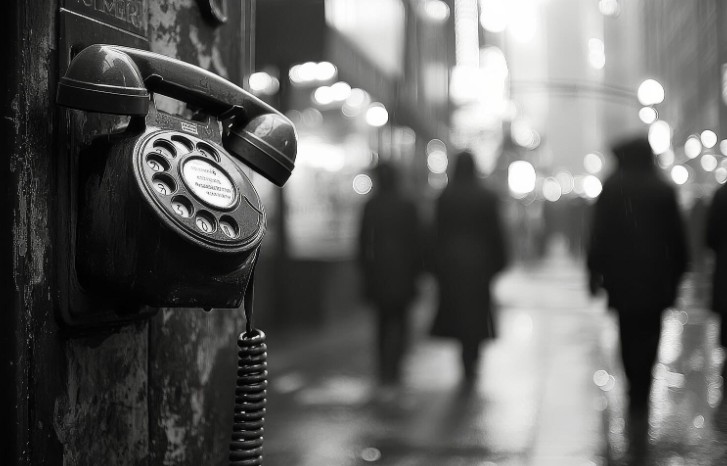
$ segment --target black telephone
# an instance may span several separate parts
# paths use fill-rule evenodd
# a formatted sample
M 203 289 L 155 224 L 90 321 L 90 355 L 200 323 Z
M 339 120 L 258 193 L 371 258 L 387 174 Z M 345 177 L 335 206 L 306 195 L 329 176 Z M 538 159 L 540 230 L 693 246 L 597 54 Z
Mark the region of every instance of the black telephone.
M 156 307 L 239 307 L 265 230 L 265 213 L 258 195 L 237 160 L 241 160 L 279 186 L 284 184 L 293 169 L 297 139 L 292 123 L 273 108 L 223 78 L 198 67 L 151 52 L 113 45 L 91 45 L 76 54 L 58 85 L 57 102 L 63 106 L 88 111 L 133 116 L 125 132 L 98 137 L 81 155 L 81 205 L 78 222 L 76 266 L 81 284 L 92 292 L 115 298 L 131 307 L 140 304 Z M 206 122 L 188 121 L 156 110 L 150 97 L 153 91 L 194 105 L 210 116 Z
M 76 267 L 80 284 L 89 292 L 116 301 L 123 312 L 132 312 L 140 306 L 169 307 L 237 308 L 244 301 L 248 330 L 239 337 L 240 356 L 233 434 L 230 456 L 231 464 L 261 464 L 262 428 L 265 398 L 266 372 L 264 334 L 252 326 L 252 279 L 258 252 L 265 230 L 265 212 L 257 192 L 243 170 L 239 160 L 281 187 L 293 171 L 298 139 L 292 123 L 275 109 L 228 81 L 201 68 L 165 56 L 128 47 L 95 44 L 84 48 L 74 57 L 58 85 L 57 104 L 85 111 L 132 116 L 125 131 L 99 136 L 79 154 L 80 204 L 76 230 Z M 184 101 L 207 115 L 206 121 L 187 120 L 157 110 L 151 97 L 154 92 Z

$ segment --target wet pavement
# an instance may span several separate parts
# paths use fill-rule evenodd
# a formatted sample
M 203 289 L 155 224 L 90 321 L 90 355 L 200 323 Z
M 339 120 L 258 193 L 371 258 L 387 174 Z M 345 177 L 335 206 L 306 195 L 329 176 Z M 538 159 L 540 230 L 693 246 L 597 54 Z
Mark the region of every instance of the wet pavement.
M 414 322 L 404 378 L 400 390 L 382 389 L 375 384 L 373 322 L 367 308 L 354 309 L 322 328 L 269 334 L 270 388 L 265 440 L 265 465 L 270 466 L 343 466 L 373 464 L 390 466 L 631 465 L 727 465 L 727 409 L 719 406 L 723 381 L 719 371 L 724 354 L 717 346 L 717 321 L 703 305 L 693 279 L 686 280 L 678 307 L 667 311 L 652 397 L 650 422 L 639 429 L 625 419 L 623 376 L 620 369 L 614 316 L 605 310 L 605 297 L 588 298 L 582 264 L 572 259 L 557 244 L 543 261 L 511 267 L 497 282 L 494 289 L 499 306 L 499 338 L 483 348 L 479 382 L 470 390 L 460 384 L 457 347 L 451 342 L 426 336 L 433 309 L 434 285 L 424 282 L 420 299 L 413 310 Z

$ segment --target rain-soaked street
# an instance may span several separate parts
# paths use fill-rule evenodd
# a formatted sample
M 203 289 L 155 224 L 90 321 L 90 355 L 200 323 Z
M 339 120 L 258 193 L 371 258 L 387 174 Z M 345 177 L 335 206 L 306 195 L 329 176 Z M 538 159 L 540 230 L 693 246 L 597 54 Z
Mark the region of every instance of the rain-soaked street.
M 373 384 L 372 320 L 364 307 L 351 318 L 294 335 L 275 335 L 270 342 L 271 386 L 266 432 L 266 463 L 272 466 L 338 466 L 372 464 L 404 466 L 497 465 L 724 465 L 727 433 L 719 431 L 718 407 L 722 384 L 718 368 L 724 353 L 715 346 L 717 327 L 713 316 L 699 304 L 701 299 L 686 280 L 678 308 L 666 311 L 646 438 L 640 437 L 625 419 L 623 381 L 618 354 L 616 320 L 605 308 L 605 298 L 588 298 L 582 264 L 572 258 L 556 243 L 542 261 L 510 268 L 494 286 L 499 309 L 500 337 L 485 350 L 479 382 L 470 390 L 461 385 L 456 350 L 450 342 L 434 340 L 427 335 L 435 288 L 427 283 L 415 309 L 416 320 L 402 390 L 381 390 Z

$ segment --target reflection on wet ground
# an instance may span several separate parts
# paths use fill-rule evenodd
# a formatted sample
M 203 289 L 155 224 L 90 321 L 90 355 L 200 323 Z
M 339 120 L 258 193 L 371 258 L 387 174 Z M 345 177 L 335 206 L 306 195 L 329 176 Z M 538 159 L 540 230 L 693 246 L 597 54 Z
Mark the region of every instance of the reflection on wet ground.
M 720 409 L 722 381 L 719 371 L 724 354 L 717 346 L 717 327 L 713 316 L 700 305 L 690 281 L 686 282 L 679 307 L 666 312 L 658 365 L 655 370 L 651 417 L 642 423 L 626 420 L 623 379 L 619 365 L 615 320 L 605 309 L 605 299 L 588 299 L 581 265 L 556 247 L 543 262 L 511 268 L 497 283 L 494 291 L 500 304 L 500 337 L 485 349 L 480 379 L 475 387 L 460 386 L 457 348 L 448 341 L 430 339 L 426 334 L 432 312 L 434 287 L 427 285 L 415 310 L 415 324 L 403 387 L 397 390 L 375 387 L 373 379 L 372 323 L 364 309 L 351 313 L 351 317 L 322 329 L 309 329 L 298 334 L 270 335 L 271 382 L 266 432 L 265 454 L 267 466 L 340 466 L 374 464 L 391 466 L 518 465 L 727 465 L 727 408 Z
M 625 414 L 622 384 L 616 382 L 611 390 L 603 387 L 606 406 L 606 420 L 609 456 L 613 465 L 727 465 L 727 408 L 721 404 L 723 380 L 720 374 L 725 352 L 718 345 L 718 322 L 695 293 L 694 280 L 691 276 L 683 286 L 682 297 L 677 307 L 665 313 L 658 363 L 653 371 L 654 381 L 651 397 L 651 410 L 648 420 L 629 421 Z M 615 328 L 609 327 L 603 331 L 605 354 L 615 355 Z M 606 362 L 617 382 L 622 379 L 618 366 L 613 359 Z

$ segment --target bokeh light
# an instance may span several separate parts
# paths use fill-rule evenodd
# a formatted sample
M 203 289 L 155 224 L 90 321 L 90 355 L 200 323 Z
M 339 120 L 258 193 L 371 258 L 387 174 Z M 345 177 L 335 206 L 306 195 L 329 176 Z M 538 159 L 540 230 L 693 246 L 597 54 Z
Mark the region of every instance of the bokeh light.
M 727 168 L 723 167 L 719 167 L 714 171 L 715 179 L 718 183 L 723 184 L 727 181 Z
M 335 82 L 331 87 L 332 96 L 335 101 L 344 101 L 350 96 L 352 91 L 351 87 L 348 83 L 344 82 Z
M 667 151 L 671 146 L 671 128 L 669 124 L 662 120 L 658 120 L 649 126 L 648 140 L 652 149 L 655 154 L 660 154 Z
M 438 174 L 430 173 L 428 176 L 428 183 L 430 187 L 436 190 L 440 190 L 446 187 L 448 183 L 448 176 L 445 174 Z
M 511 191 L 517 195 L 522 195 L 530 193 L 535 189 L 536 179 L 536 173 L 533 165 L 526 161 L 514 161 L 509 165 L 508 172 L 508 184 Z
M 299 82 L 308 82 L 315 81 L 317 77 L 317 64 L 313 62 L 306 62 L 298 66 L 298 73 Z
M 314 91 L 313 96 L 313 100 L 318 104 L 324 106 L 331 104 L 334 100 L 334 95 L 332 90 L 330 86 L 320 86 Z
M 592 174 L 596 174 L 602 171 L 603 167 L 603 161 L 599 154 L 593 153 L 589 153 L 584 156 L 583 166 L 584 165 L 585 170 Z
M 689 178 L 689 173 L 686 167 L 682 165 L 675 165 L 671 170 L 670 174 L 672 179 L 676 184 L 681 185 L 685 184 Z
M 656 121 L 658 117 L 657 111 L 652 107 L 643 107 L 639 110 L 638 115 L 641 121 L 646 124 L 650 124 Z
M 574 180 L 573 175 L 569 172 L 565 170 L 559 172 L 554 176 L 560 185 L 562 194 L 570 194 L 574 189 Z
M 449 18 L 450 14 L 450 9 L 448 5 L 444 2 L 440 0 L 426 0 L 423 4 L 423 11 L 426 17 L 430 20 L 434 22 L 440 23 L 445 21 Z
M 560 184 L 557 179 L 553 177 L 549 177 L 544 180 L 542 188 L 543 196 L 546 200 L 553 202 L 557 201 L 561 198 L 562 194 L 562 189 Z
M 357 174 L 353 179 L 352 186 L 354 191 L 358 194 L 363 195 L 368 194 L 372 190 L 373 186 L 373 182 L 370 176 L 366 174 Z
M 292 66 L 289 71 L 289 80 L 295 85 L 302 85 L 328 82 L 334 79 L 337 75 L 337 68 L 330 62 L 325 61 L 320 63 L 312 62 L 307 62 Z
M 618 0 L 599 0 L 598 5 L 599 10 L 604 16 L 615 17 L 619 15 L 621 10 L 620 4 Z
M 373 102 L 369 107 L 366 113 L 366 122 L 370 125 L 374 127 L 382 127 L 387 123 L 388 119 L 388 113 L 384 105 L 377 102 Z
M 691 135 L 693 136 L 688 137 L 684 145 L 684 150 L 685 154 L 688 158 L 693 159 L 697 157 L 701 153 L 702 149 L 702 144 L 700 140 L 697 136 Z
M 670 149 L 657 156 L 657 161 L 658 165 L 662 168 L 667 168 L 674 164 L 675 160 L 675 155 L 674 151 Z
M 664 89 L 660 83 L 653 79 L 645 79 L 640 85 L 637 91 L 637 98 L 642 105 L 647 106 L 658 104 L 664 101 L 665 93 Z
M 448 165 L 448 158 L 446 152 L 440 149 L 437 149 L 430 152 L 427 156 L 427 165 L 429 170 L 433 173 L 438 174 L 442 174 L 446 172 Z
M 594 199 L 599 196 L 602 190 L 602 184 L 600 180 L 596 176 L 592 175 L 586 175 L 583 180 L 583 190 L 585 195 L 589 198 Z
M 591 67 L 595 69 L 600 70 L 604 68 L 606 61 L 605 52 L 605 48 L 604 44 L 602 40 L 597 38 L 590 38 L 588 44 L 588 60 Z
M 251 91 L 256 94 L 274 95 L 279 89 L 280 84 L 277 78 L 264 71 L 256 72 L 251 74 L 248 80 Z
M 598 387 L 602 387 L 606 385 L 608 383 L 610 375 L 606 370 L 600 369 L 595 372 L 593 376 L 593 381 Z
M 315 77 L 318 81 L 327 81 L 331 80 L 335 78 L 337 74 L 337 69 L 332 63 L 324 61 L 316 64 L 314 73 Z
M 710 130 L 704 130 L 700 135 L 700 140 L 702 144 L 706 148 L 712 148 L 716 145 L 718 140 L 717 136 L 714 131 Z
M 540 143 L 540 134 L 531 127 L 529 123 L 522 119 L 516 119 L 511 124 L 511 135 L 514 142 L 521 146 L 532 150 L 533 149 L 537 148 Z
M 498 33 L 502 32 L 507 28 L 509 11 L 508 7 L 507 0 L 481 0 L 480 5 L 480 22 L 483 28 L 489 32 Z
M 381 452 L 379 449 L 372 447 L 364 448 L 361 453 L 361 457 L 364 461 L 369 462 L 376 462 L 380 460 L 382 456 Z
M 370 95 L 365 91 L 359 88 L 355 88 L 350 91 L 349 95 L 344 102 L 341 108 L 342 113 L 347 117 L 352 118 L 358 116 L 362 112 L 364 108 L 368 106 L 370 102 Z
M 707 153 L 702 156 L 700 160 L 700 164 L 705 171 L 710 172 L 714 171 L 718 167 L 718 162 L 715 156 L 712 154 Z

